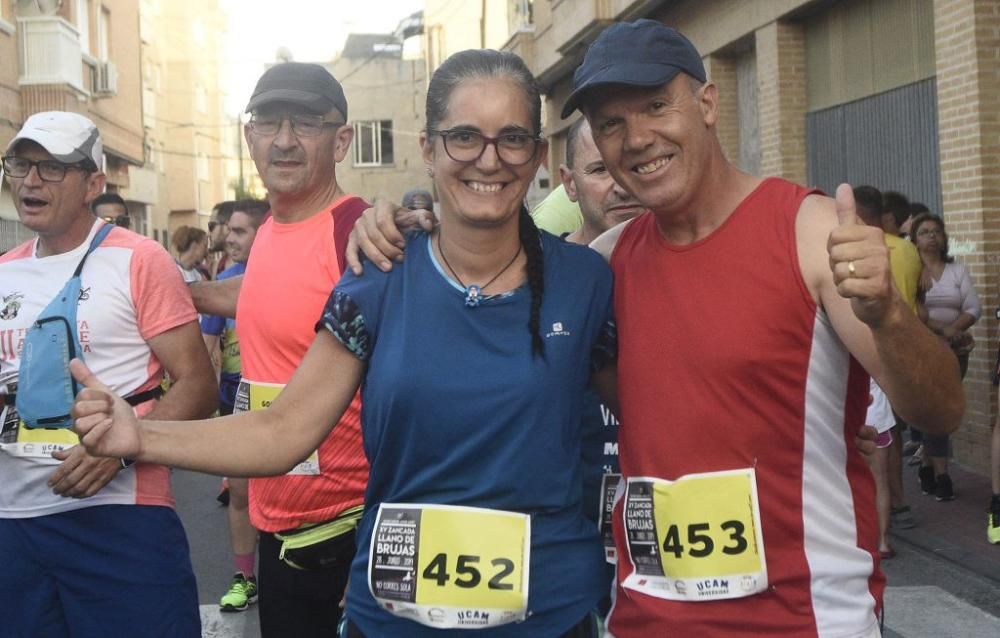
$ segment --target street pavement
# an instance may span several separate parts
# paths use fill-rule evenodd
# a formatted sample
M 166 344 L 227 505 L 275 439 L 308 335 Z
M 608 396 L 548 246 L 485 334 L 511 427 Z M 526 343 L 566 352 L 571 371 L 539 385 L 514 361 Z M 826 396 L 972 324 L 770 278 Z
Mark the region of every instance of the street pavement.
M 199 601 L 201 608 L 203 638 L 258 638 L 260 634 L 256 606 L 251 606 L 247 611 L 223 614 L 219 611 L 218 602 L 227 589 L 234 573 L 234 568 L 229 546 L 226 509 L 216 501 L 222 479 L 192 472 L 174 471 L 173 482 L 178 512 L 185 527 L 191 551 L 191 557 L 198 584 Z
M 882 563 L 888 582 L 885 600 L 885 638 L 1000 638 L 1000 547 L 987 544 L 985 534 L 986 508 L 990 494 L 988 479 L 954 466 L 951 473 L 955 486 L 956 500 L 942 503 L 920 493 L 914 468 L 904 467 L 904 485 L 918 525 L 912 530 L 893 530 L 892 541 L 898 556 Z M 229 584 L 233 570 L 228 548 L 228 534 L 225 509 L 215 500 L 220 484 L 219 479 L 189 472 L 174 472 L 174 484 L 179 513 L 187 531 L 202 609 L 203 637 L 208 638 L 259 638 L 259 624 L 255 606 L 243 613 L 220 614 L 218 610 L 218 600 Z

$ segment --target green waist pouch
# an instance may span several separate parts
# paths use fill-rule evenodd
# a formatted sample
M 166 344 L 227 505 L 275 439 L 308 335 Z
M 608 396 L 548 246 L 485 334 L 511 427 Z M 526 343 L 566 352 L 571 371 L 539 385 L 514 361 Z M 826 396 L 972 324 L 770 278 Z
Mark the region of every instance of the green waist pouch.
M 274 537 L 280 541 L 279 559 L 294 568 L 304 570 L 328 569 L 342 565 L 349 565 L 353 558 L 356 547 L 356 529 L 363 512 L 363 506 L 357 506 L 347 510 L 333 520 L 322 523 L 304 525 L 296 529 L 283 532 L 274 533 Z

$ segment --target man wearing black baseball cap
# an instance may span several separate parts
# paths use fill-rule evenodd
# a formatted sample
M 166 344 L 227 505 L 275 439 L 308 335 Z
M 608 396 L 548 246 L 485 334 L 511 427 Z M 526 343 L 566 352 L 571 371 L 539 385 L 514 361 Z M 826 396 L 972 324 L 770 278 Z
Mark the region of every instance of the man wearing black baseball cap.
M 595 243 L 610 259 L 615 275 L 615 313 L 618 318 L 621 414 L 620 463 L 626 488 L 617 503 L 614 530 L 619 559 L 616 601 L 607 624 L 616 638 L 658 635 L 698 636 L 765 635 L 878 636 L 884 579 L 877 567 L 877 525 L 871 476 L 851 441 L 862 426 L 868 398 L 867 369 L 903 415 L 938 433 L 956 429 L 965 404 L 953 360 L 902 301 L 893 285 L 881 230 L 858 223 L 851 188 L 840 186 L 835 200 L 778 178 L 764 179 L 744 173 L 726 159 L 717 136 L 718 90 L 706 77 L 700 54 L 686 37 L 659 22 L 642 20 L 609 26 L 591 46 L 576 73 L 563 117 L 579 108 L 589 120 L 598 149 L 612 177 L 651 211 L 613 230 Z
M 199 311 L 237 318 L 236 329 L 241 348 L 242 377 L 236 399 L 235 411 L 265 409 L 288 382 L 315 336 L 314 325 L 344 267 L 343 249 L 354 222 L 368 204 L 358 197 L 345 194 L 337 181 L 336 165 L 348 155 L 354 129 L 347 124 L 348 106 L 341 84 L 321 65 L 290 62 L 272 66 L 260 78 L 246 108 L 250 118 L 244 130 L 248 148 L 268 193 L 272 216 L 259 227 L 244 276 L 192 288 Z M 354 551 L 354 527 L 361 514 L 368 471 L 361 440 L 358 397 L 316 451 L 286 476 L 249 479 L 248 492 L 244 481 L 230 479 L 230 503 L 249 507 L 249 520 L 260 533 L 258 547 L 261 636 L 335 636 L 348 571 Z M 224 610 L 244 609 L 258 598 L 257 583 L 253 575 L 253 540 L 233 534 L 236 574 L 220 604 Z M 297 567 L 290 564 L 294 552 L 308 553 L 309 564 L 297 556 Z M 292 552 L 292 544 L 307 545 Z

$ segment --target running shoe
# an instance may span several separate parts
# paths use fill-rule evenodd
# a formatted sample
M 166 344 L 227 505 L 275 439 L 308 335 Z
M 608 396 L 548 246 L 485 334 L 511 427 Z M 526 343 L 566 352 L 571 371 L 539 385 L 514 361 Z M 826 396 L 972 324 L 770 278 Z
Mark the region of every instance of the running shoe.
M 234 575 L 233 580 L 227 592 L 220 600 L 220 610 L 223 612 L 234 612 L 246 610 L 249 605 L 257 602 L 258 590 L 257 582 L 255 576 L 251 576 L 247 579 L 241 572 Z
M 918 476 L 922 493 L 925 495 L 936 494 L 936 482 L 933 468 L 929 466 L 921 466 L 918 472 Z
M 948 474 L 943 474 L 935 477 L 935 488 L 934 493 L 937 501 L 950 501 L 954 499 L 954 495 L 952 483 Z
M 988 511 L 987 528 L 987 533 L 988 541 L 993 544 L 1000 544 L 1000 505 L 993 503 Z

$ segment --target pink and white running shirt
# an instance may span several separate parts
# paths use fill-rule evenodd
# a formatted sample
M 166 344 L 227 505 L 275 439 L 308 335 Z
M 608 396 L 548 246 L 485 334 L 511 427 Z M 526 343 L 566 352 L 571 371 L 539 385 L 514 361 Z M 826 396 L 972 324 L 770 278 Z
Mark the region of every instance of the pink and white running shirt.
M 100 379 L 122 397 L 153 388 L 162 381 L 163 368 L 146 341 L 197 318 L 190 296 L 171 257 L 157 242 L 122 228 L 114 228 L 87 260 L 82 272 L 80 301 L 78 309 L 78 334 L 86 363 Z M 86 499 L 65 498 L 54 494 L 46 484 L 59 462 L 50 456 L 51 446 L 67 447 L 75 443 L 75 436 L 67 430 L 20 430 L 13 406 L 5 406 L 0 414 L 0 518 L 29 518 L 98 505 L 115 504 L 173 505 L 168 468 L 139 463 L 124 471 L 96 495 Z M 0 257 L 0 394 L 16 392 L 16 383 L 25 334 L 41 310 L 53 299 L 73 273 L 102 222 L 96 222 L 86 240 L 71 252 L 40 258 L 36 256 L 37 240 L 30 240 Z M 139 414 L 149 413 L 154 404 L 151 400 L 137 408 Z

